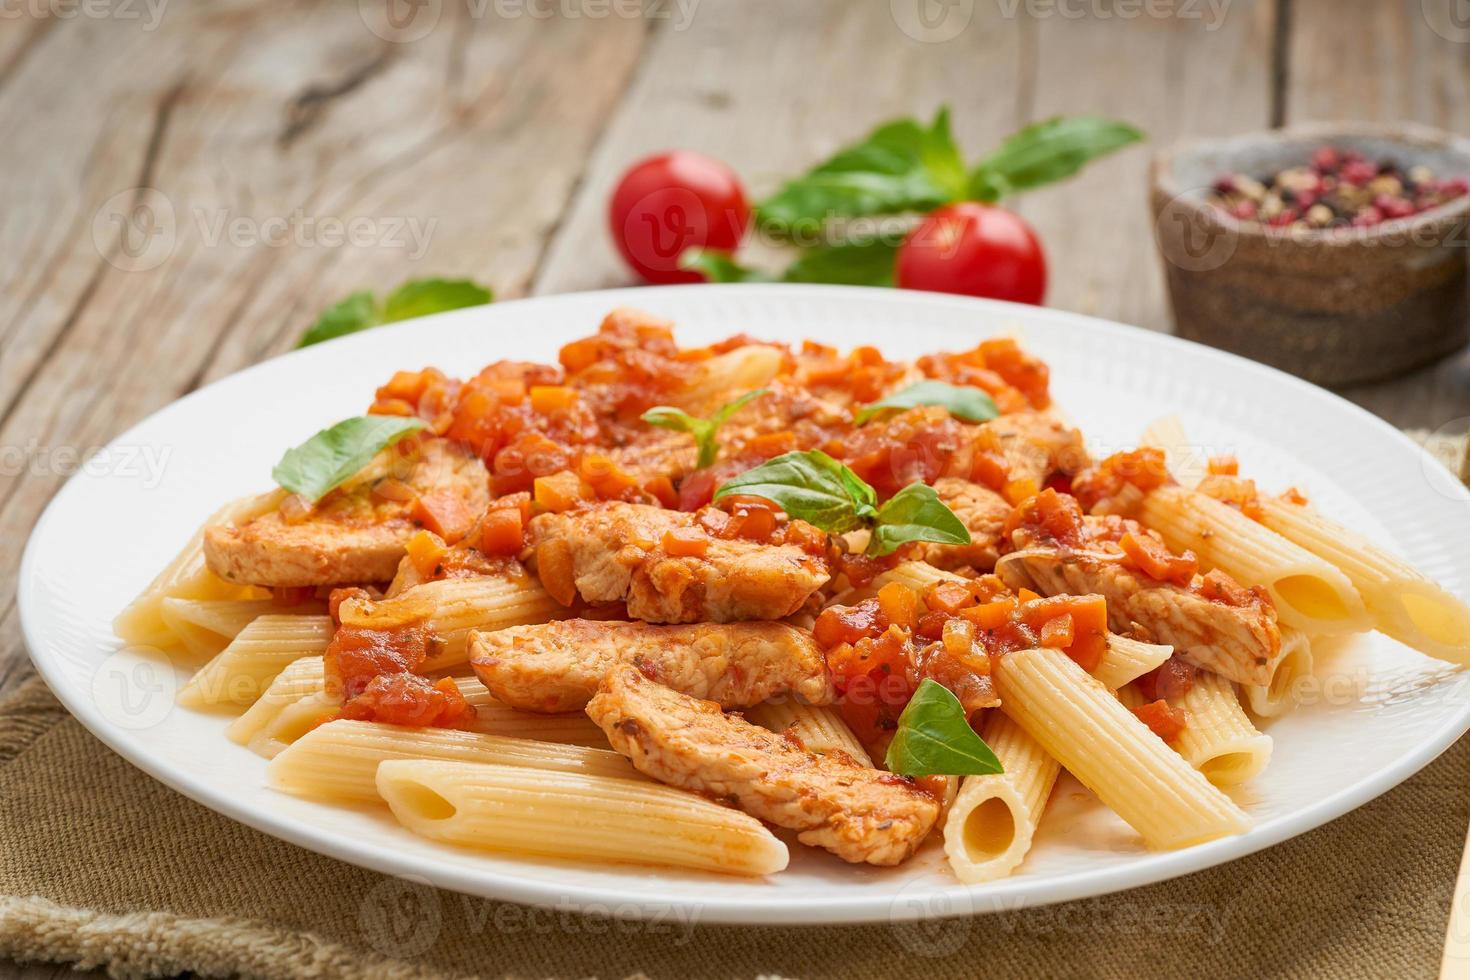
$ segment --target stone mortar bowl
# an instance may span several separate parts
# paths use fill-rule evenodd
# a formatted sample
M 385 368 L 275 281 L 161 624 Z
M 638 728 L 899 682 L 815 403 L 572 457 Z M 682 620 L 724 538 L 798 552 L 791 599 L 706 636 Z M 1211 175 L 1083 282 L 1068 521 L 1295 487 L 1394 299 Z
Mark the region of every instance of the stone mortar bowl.
M 1241 173 L 1257 177 L 1308 163 L 1313 151 L 1324 143 L 1404 167 L 1427 165 L 1439 179 L 1470 175 L 1470 140 L 1414 125 L 1315 125 L 1180 145 L 1160 153 L 1152 162 L 1150 199 L 1177 332 L 1181 336 L 1250 357 L 1320 384 L 1339 386 L 1393 377 L 1458 350 L 1470 339 L 1470 308 L 1467 304 L 1467 261 L 1470 257 L 1470 194 L 1423 212 L 1362 229 L 1276 229 L 1236 219 L 1206 202 L 1211 184 L 1222 174 Z

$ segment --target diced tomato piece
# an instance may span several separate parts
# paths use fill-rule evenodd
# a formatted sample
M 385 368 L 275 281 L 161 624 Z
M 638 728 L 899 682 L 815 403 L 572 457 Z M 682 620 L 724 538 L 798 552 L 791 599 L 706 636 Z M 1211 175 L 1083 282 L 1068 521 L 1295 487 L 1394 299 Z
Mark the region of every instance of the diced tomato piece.
M 670 478 L 664 475 L 659 475 L 644 483 L 642 490 L 657 500 L 663 507 L 672 509 L 678 507 L 679 497 Z
M 1027 478 L 1008 481 L 1002 489 L 1002 496 L 1013 506 L 1019 505 L 1031 497 L 1036 495 L 1040 489 L 1034 479 Z
M 531 406 L 534 411 L 543 414 L 550 414 L 568 409 L 576 404 L 579 396 L 575 388 L 564 386 L 544 386 L 533 386 L 529 390 Z
M 1176 656 L 1172 656 L 1154 669 L 1138 678 L 1135 682 L 1139 690 L 1148 701 L 1163 698 L 1176 700 L 1183 697 L 1192 688 L 1197 670 L 1193 665 Z
M 692 513 L 710 503 L 717 486 L 717 477 L 712 470 L 707 469 L 698 471 L 687 476 L 680 482 L 677 505 L 679 510 Z
M 374 678 L 361 693 L 344 704 L 340 714 L 342 718 L 373 721 L 411 727 L 454 726 L 469 712 L 469 705 L 451 678 L 445 678 L 435 683 L 413 673 L 381 674 Z
M 374 630 L 351 627 L 339 627 L 325 651 L 324 662 L 328 681 L 348 699 L 356 696 L 377 675 L 412 672 L 427 658 L 427 633 L 421 626 L 408 626 L 389 630 Z
M 1215 475 L 1237 476 L 1239 472 L 1239 466 L 1237 458 L 1232 455 L 1210 456 L 1207 462 L 1208 474 Z
M 1157 700 L 1141 706 L 1133 710 L 1134 715 L 1152 731 L 1166 742 L 1174 740 L 1185 729 L 1187 722 L 1187 715 L 1182 711 L 1171 706 L 1165 700 Z
M 816 620 L 813 632 L 818 644 L 825 648 L 835 646 L 840 643 L 855 643 L 864 638 L 878 637 L 884 630 L 876 599 L 869 599 L 852 606 L 833 606 L 823 610 Z

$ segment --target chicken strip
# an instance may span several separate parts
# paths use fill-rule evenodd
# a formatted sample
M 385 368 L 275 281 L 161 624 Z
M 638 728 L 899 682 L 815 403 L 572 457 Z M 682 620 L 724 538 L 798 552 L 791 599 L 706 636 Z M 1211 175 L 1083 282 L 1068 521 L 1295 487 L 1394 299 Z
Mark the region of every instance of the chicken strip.
M 1200 589 L 1204 577 L 1196 575 L 1193 584 L 1184 586 L 1152 579 L 1124 565 L 1121 554 L 1036 544 L 1000 558 L 995 571 L 1012 589 L 1029 588 L 1043 595 L 1070 595 L 1101 594 L 1106 600 L 1110 630 L 1146 641 L 1170 645 L 1181 658 L 1242 684 L 1267 684 L 1282 646 L 1274 608 L 1267 601 L 1230 604 L 1206 596 Z
M 942 477 L 933 484 L 939 497 L 964 524 L 970 533 L 971 543 L 967 545 L 928 544 L 924 546 L 921 559 L 931 565 L 948 570 L 969 567 L 982 572 L 989 572 L 994 568 L 1003 542 L 1005 522 L 1012 507 L 996 492 L 980 484 L 954 477 Z
M 725 539 L 708 534 L 696 515 L 639 504 L 609 503 L 575 511 L 539 515 L 529 523 L 538 572 L 547 590 L 566 606 L 579 594 L 586 602 L 626 602 L 629 617 L 651 622 L 721 622 L 782 619 L 799 609 L 831 576 L 825 559 L 793 544 L 765 544 L 739 538 Z
M 471 666 L 496 699 L 518 709 L 550 713 L 581 710 L 595 693 L 604 674 L 620 664 L 632 664 L 659 683 L 691 696 L 713 700 L 725 708 L 746 708 L 780 695 L 793 694 L 812 704 L 829 704 L 835 696 L 823 655 L 808 632 L 781 623 L 757 622 L 726 624 L 654 625 L 638 622 L 608 622 L 574 619 L 472 634 L 469 645 Z
M 998 416 L 982 425 L 976 448 L 997 453 L 1005 463 L 1006 477 L 1009 481 L 1030 481 L 1039 489 L 1052 474 L 1072 475 L 1087 464 L 1088 456 L 1080 432 L 1046 412 L 1019 412 Z
M 913 854 L 940 817 L 940 801 L 909 778 L 861 766 L 839 749 L 820 756 L 805 749 L 790 733 L 774 733 L 735 716 L 722 714 L 718 704 L 686 696 L 649 680 L 634 667 L 624 665 L 609 672 L 586 710 L 617 751 L 628 757 L 639 771 L 659 781 L 733 802 L 748 813 L 776 825 L 797 831 L 800 842 L 825 848 L 847 861 L 885 866 L 898 864 Z
M 448 440 L 436 439 L 423 444 L 411 457 L 394 456 L 395 449 L 386 450 L 357 477 L 323 497 L 301 521 L 290 521 L 278 510 L 241 524 L 214 525 L 205 530 L 203 546 L 209 569 L 230 582 L 273 587 L 296 587 L 384 582 L 393 579 L 410 537 L 424 524 L 425 504 L 438 516 L 449 516 L 462 532 L 490 505 L 487 469 L 476 455 Z

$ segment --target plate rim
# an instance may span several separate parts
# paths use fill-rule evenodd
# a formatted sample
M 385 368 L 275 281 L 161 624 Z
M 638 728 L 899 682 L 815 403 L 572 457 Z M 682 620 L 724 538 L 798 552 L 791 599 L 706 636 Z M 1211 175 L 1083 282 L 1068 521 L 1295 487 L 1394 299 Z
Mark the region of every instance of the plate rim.
M 1175 851 L 1146 853 L 1123 868 L 1091 868 L 1050 882 L 1011 878 L 973 885 L 955 884 L 921 889 L 922 904 L 904 900 L 905 887 L 814 903 L 808 898 L 775 894 L 756 900 L 743 896 L 658 901 L 642 896 L 630 908 L 627 895 L 600 885 L 574 885 L 498 873 L 443 867 L 428 869 L 379 846 L 333 836 L 300 820 L 230 796 L 192 779 L 184 768 L 152 756 L 136 733 L 111 723 L 62 673 L 60 664 L 40 655 L 33 569 L 40 560 L 37 542 L 78 481 L 70 477 L 55 493 L 32 528 L 18 567 L 17 605 L 28 656 L 51 692 L 91 734 L 144 773 L 209 809 L 270 836 L 359 867 L 468 894 L 544 907 L 596 906 L 601 914 L 639 919 L 694 905 L 700 923 L 761 925 L 887 923 L 1007 911 L 1114 893 L 1218 866 L 1318 828 L 1376 798 L 1416 774 L 1470 730 L 1470 702 L 1465 703 L 1426 738 L 1392 764 L 1305 807 L 1262 822 L 1246 833 Z M 1453 498 L 1470 503 L 1470 492 L 1447 468 L 1395 426 L 1334 393 L 1270 366 L 1175 336 L 1075 312 L 945 294 L 846 286 L 799 284 L 698 284 L 649 287 L 626 287 L 498 301 L 493 307 L 534 312 L 537 307 L 576 302 L 606 309 L 627 305 L 656 307 L 661 297 L 698 290 L 705 298 L 763 293 L 814 298 L 857 297 L 878 293 L 907 305 L 953 306 L 1020 321 L 1043 319 L 1113 334 L 1126 342 L 1216 356 L 1340 411 L 1343 407 L 1448 476 Z M 125 442 L 138 429 L 219 386 L 239 384 L 283 357 L 315 356 L 299 348 L 243 368 L 156 409 L 107 442 L 108 448 Z M 430 321 L 475 320 L 487 307 L 472 307 L 374 329 L 369 335 L 406 332 Z M 351 345 L 363 334 L 335 341 Z

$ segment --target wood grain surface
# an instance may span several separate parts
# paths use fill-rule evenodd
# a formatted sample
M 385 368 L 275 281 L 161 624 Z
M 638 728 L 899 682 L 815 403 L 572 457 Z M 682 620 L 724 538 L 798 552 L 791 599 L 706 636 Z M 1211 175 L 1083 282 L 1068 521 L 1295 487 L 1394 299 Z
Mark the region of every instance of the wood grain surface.
M 40 511 L 87 451 L 195 387 L 289 348 L 322 307 L 356 288 L 388 289 L 409 277 L 464 274 L 493 285 L 502 298 L 628 283 L 606 237 L 604 207 L 611 183 L 638 156 L 679 145 L 729 160 L 757 195 L 885 117 L 952 105 L 958 141 L 972 159 L 1017 127 L 1057 113 L 1101 112 L 1135 121 L 1152 138 L 1064 185 L 1035 192 L 1019 203 L 1051 253 L 1051 304 L 1164 331 L 1170 322 L 1144 198 L 1149 148 L 1192 135 L 1232 133 L 1309 119 L 1404 119 L 1470 132 L 1470 34 L 1448 0 L 1196 0 L 1150 6 L 1119 0 L 800 0 L 658 0 L 636 17 L 622 4 L 424 0 L 393 26 L 373 1 L 111 0 L 88 8 L 40 0 L 0 7 L 0 140 L 8 156 L 0 192 L 0 580 L 0 695 L 28 670 L 13 597 L 19 554 Z M 1470 421 L 1470 359 L 1459 355 L 1407 378 L 1343 393 L 1397 425 L 1463 430 Z M 63 974 L 31 966 L 28 978 Z

